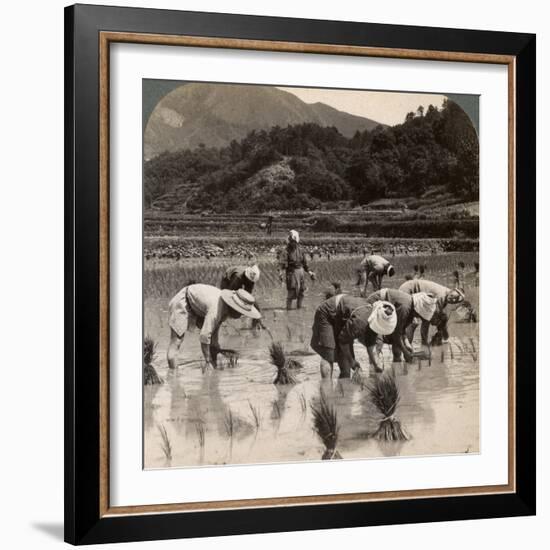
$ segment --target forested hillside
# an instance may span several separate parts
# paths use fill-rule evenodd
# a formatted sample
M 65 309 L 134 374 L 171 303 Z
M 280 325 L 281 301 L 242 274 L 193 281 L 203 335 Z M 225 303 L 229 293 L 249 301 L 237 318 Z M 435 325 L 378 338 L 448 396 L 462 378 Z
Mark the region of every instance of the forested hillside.
M 425 113 L 421 107 L 416 113 L 409 113 L 402 124 L 391 127 L 378 126 L 372 130 L 357 131 L 351 138 L 345 137 L 335 128 L 308 123 L 251 132 L 241 141 L 233 140 L 229 146 L 221 148 L 200 147 L 162 154 L 145 163 L 145 202 L 147 207 L 173 211 L 203 211 L 266 212 L 272 210 L 296 210 L 346 207 L 365 204 L 384 198 L 429 197 L 440 205 L 478 200 L 478 141 L 476 132 L 466 114 L 454 102 L 446 101 L 441 109 L 430 106 Z

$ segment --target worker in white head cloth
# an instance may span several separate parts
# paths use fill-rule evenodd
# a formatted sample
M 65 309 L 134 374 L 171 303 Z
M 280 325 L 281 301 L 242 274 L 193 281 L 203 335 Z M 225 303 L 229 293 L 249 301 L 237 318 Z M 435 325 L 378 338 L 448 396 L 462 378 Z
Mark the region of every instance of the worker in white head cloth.
M 394 362 L 401 362 L 404 356 L 406 362 L 413 362 L 413 349 L 411 344 L 407 337 L 407 332 L 410 325 L 418 318 L 429 322 L 435 313 L 437 306 L 436 300 L 434 296 L 424 292 L 411 295 L 395 289 L 390 289 L 384 288 L 368 296 L 366 301 L 373 304 L 381 300 L 390 302 L 396 308 L 397 324 L 395 331 L 389 336 L 379 339 L 378 345 L 380 349 L 383 343 L 391 344 Z
M 201 284 L 192 284 L 181 289 L 172 299 L 169 304 L 169 311 L 170 341 L 167 353 L 168 366 L 172 369 L 176 367 L 176 358 L 186 332 L 193 327 L 200 329 L 200 341 L 202 351 L 207 367 L 216 367 L 217 355 L 219 351 L 219 342 L 218 335 L 221 324 L 228 318 L 236 319 L 244 316 L 254 319 L 258 319 L 262 316 L 255 306 L 255 301 L 253 296 L 243 289 L 233 290 L 226 289 L 222 290 L 211 285 Z
M 353 344 L 357 338 L 366 348 L 371 362 L 377 371 L 384 370 L 375 352 L 378 337 L 391 334 L 397 325 L 397 318 L 394 306 L 388 302 L 380 301 L 374 304 L 367 304 L 364 299 L 343 294 L 337 294 L 320 304 L 316 310 L 312 329 L 311 348 L 321 356 L 320 370 L 322 378 L 332 378 L 334 362 L 337 362 L 340 369 L 340 378 L 349 378 L 351 371 L 359 366 L 355 359 Z
M 241 266 L 231 267 L 226 270 L 222 278 L 220 285 L 221 289 L 237 290 L 241 288 L 252 294 L 256 283 L 257 283 L 260 277 L 260 269 L 256 264 L 252 266 Z
M 448 305 L 457 305 L 463 303 L 465 299 L 465 292 L 459 287 L 452 289 L 431 281 L 422 279 L 416 279 L 407 281 L 399 287 L 401 291 L 412 295 L 423 292 L 432 294 L 436 298 L 437 308 L 430 321 L 422 320 L 421 327 L 421 341 L 423 346 L 428 346 L 429 342 L 429 329 L 430 325 L 436 326 L 437 330 L 432 339 L 431 344 L 436 345 L 443 343 L 447 343 L 449 339 L 448 325 L 449 315 L 445 310 Z M 410 342 L 412 343 L 417 324 L 418 323 L 414 323 L 409 327 L 407 335 Z
M 310 270 L 308 265 L 305 252 L 303 252 L 299 244 L 300 240 L 299 233 L 295 230 L 291 230 L 287 238 L 287 246 L 281 257 L 280 274 L 279 274 L 281 281 L 286 280 L 287 296 L 286 306 L 289 311 L 292 307 L 292 302 L 296 299 L 297 309 L 301 309 L 306 288 L 304 272 L 307 272 L 312 280 L 316 280 L 314 272 Z
M 236 290 L 243 289 L 252 294 L 254 290 L 255 284 L 260 280 L 260 270 L 257 264 L 250 266 L 241 266 L 231 267 L 227 269 L 223 276 L 219 287 L 222 289 Z M 252 319 L 252 328 L 266 328 L 261 319 Z M 261 314 L 261 308 L 256 300 L 255 306 Z

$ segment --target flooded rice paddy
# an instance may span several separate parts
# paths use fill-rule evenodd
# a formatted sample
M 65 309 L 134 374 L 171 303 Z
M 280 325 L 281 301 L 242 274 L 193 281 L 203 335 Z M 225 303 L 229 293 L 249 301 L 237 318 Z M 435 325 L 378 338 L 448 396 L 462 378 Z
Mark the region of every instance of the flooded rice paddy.
M 415 359 L 413 364 L 392 363 L 390 347 L 383 347 L 385 369 L 394 369 L 401 397 L 396 415 L 411 437 L 409 441 L 383 442 L 368 437 L 378 426 L 381 416 L 372 403 L 365 385 L 370 380 L 366 349 L 359 344 L 355 345 L 356 358 L 361 364 L 364 384 L 338 379 L 339 370 L 336 366 L 333 380 L 321 382 L 319 370 L 319 357 L 311 352 L 309 345 L 314 310 L 322 300 L 326 282 L 318 282 L 310 285 L 303 310 L 288 312 L 281 308 L 287 294 L 280 285 L 259 286 L 257 294 L 263 310 L 265 323 L 275 340 L 283 343 L 287 352 L 293 352 L 304 367 L 293 372 L 297 380 L 296 385 L 274 386 L 276 369 L 269 361 L 270 334 L 252 329 L 248 320 L 231 320 L 222 325 L 220 336 L 221 347 L 238 351 L 238 361 L 233 367 L 220 355 L 217 370 L 203 372 L 203 362 L 197 333 L 187 333 L 180 352 L 178 369 L 171 371 L 167 368 L 165 354 L 168 341 L 167 304 L 170 297 L 149 296 L 145 298 L 145 333 L 157 341 L 156 355 L 153 364 L 164 381 L 162 385 L 144 387 L 144 468 L 157 468 L 320 460 L 325 447 L 313 430 L 312 409 L 322 390 L 336 409 L 339 428 L 338 450 L 343 459 L 466 453 L 479 452 L 479 399 L 478 324 L 458 322 L 458 315 L 453 311 L 450 322 L 450 342 L 433 348 L 431 361 Z M 476 308 L 478 288 L 471 277 L 466 285 L 467 297 Z M 450 272 L 441 272 L 426 278 L 451 286 L 448 280 Z M 355 294 L 354 279 L 341 280 L 344 291 Z M 384 281 L 389 286 L 398 286 L 404 279 L 396 277 Z M 182 272 L 181 286 L 188 282 Z

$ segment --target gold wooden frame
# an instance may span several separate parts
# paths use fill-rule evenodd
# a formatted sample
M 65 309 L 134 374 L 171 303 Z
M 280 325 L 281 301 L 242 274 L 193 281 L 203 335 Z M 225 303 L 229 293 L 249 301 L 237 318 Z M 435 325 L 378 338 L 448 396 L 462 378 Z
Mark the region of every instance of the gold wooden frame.
M 516 394 L 516 354 L 515 289 L 516 253 L 515 230 L 516 221 L 515 202 L 516 185 L 515 176 L 515 97 L 516 82 L 515 56 L 507 55 L 400 49 L 320 44 L 173 35 L 160 35 L 140 33 L 100 32 L 99 41 L 100 67 L 100 178 L 99 186 L 100 210 L 100 393 L 100 464 L 99 511 L 100 517 L 128 515 L 301 505 L 314 505 L 419 498 L 514 493 L 516 489 L 516 435 L 515 416 Z M 109 501 L 109 252 L 109 69 L 110 43 L 129 43 L 248 50 L 377 57 L 500 64 L 508 67 L 508 217 L 509 289 L 508 312 L 509 317 L 508 404 L 508 484 L 501 485 L 341 494 L 185 503 L 159 504 L 111 507 Z

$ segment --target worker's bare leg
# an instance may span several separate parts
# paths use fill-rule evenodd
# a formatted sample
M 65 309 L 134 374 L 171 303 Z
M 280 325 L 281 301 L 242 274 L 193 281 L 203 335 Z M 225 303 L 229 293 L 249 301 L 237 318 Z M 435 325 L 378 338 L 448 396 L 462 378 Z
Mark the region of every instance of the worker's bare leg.
M 402 362 L 404 358 L 403 349 L 403 344 L 399 335 L 394 332 L 391 336 L 391 344 L 393 359 L 394 363 L 398 362 Z M 402 339 L 404 340 L 407 338 L 405 337 Z
M 408 341 L 412 344 L 416 330 L 418 324 L 413 322 L 408 326 L 406 330 L 406 334 Z
M 339 378 L 350 378 L 351 374 L 351 368 L 354 363 L 352 344 L 340 346 L 338 353 L 338 364 L 340 368 L 340 373 Z
M 447 343 L 449 340 L 448 324 L 449 316 L 444 312 L 439 315 L 441 316 L 440 317 L 439 322 L 437 326 L 437 330 L 441 333 L 443 343 Z
M 321 359 L 320 366 L 321 379 L 331 379 L 333 374 L 333 363 L 325 360 L 326 359 Z
M 403 356 L 402 351 L 400 346 L 396 345 L 392 345 L 392 349 L 393 361 L 395 363 L 401 363 L 403 360 Z
M 176 369 L 176 361 L 177 355 L 184 338 L 185 333 L 184 332 L 180 338 L 175 331 L 171 328 L 170 340 L 169 345 L 167 351 L 167 359 L 168 365 L 170 369 Z

